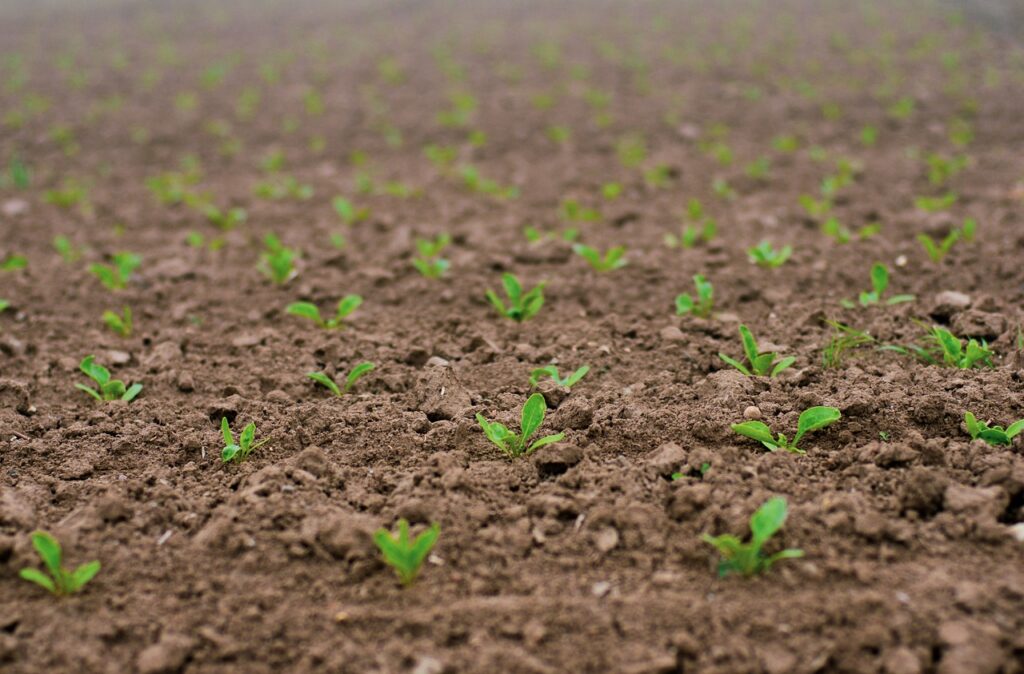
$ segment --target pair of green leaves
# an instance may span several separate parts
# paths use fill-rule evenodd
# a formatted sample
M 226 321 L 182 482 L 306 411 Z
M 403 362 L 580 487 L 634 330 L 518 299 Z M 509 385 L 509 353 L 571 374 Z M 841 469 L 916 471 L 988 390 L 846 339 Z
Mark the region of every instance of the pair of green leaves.
M 233 462 L 240 463 L 246 460 L 252 451 L 267 443 L 270 439 L 265 439 L 255 443 L 256 426 L 252 421 L 244 427 L 237 442 L 226 417 L 222 417 L 221 430 L 225 445 L 221 453 L 221 458 L 223 463 Z
M 718 536 L 702 535 L 702 540 L 718 549 L 723 558 L 718 567 L 718 573 L 720 577 L 733 573 L 748 577 L 767 571 L 776 561 L 804 557 L 803 551 L 798 549 L 788 549 L 766 556 L 763 551 L 764 545 L 782 528 L 787 516 L 787 504 L 785 498 L 773 497 L 764 503 L 752 516 L 750 521 L 751 539 L 748 543 L 742 543 L 739 538 L 728 534 Z
M 49 533 L 39 530 L 31 534 L 32 544 L 47 569 L 49 575 L 33 568 L 22 569 L 19 574 L 21 578 L 41 586 L 55 595 L 64 596 L 76 593 L 99 572 L 101 565 L 99 561 L 88 562 L 72 570 L 64 568 L 62 548 L 58 541 Z
M 924 249 L 930 260 L 937 263 L 942 261 L 958 241 L 962 240 L 969 242 L 973 240 L 976 232 L 977 225 L 975 220 L 969 218 L 964 221 L 963 227 L 950 231 L 940 242 L 925 233 L 917 234 L 917 239 Z
M 675 300 L 676 310 L 677 315 L 689 314 L 695 316 L 705 318 L 710 317 L 713 309 L 713 285 L 703 276 L 699 274 L 693 277 L 696 291 L 696 298 L 686 293 L 678 295 Z
M 367 361 L 358 364 L 350 371 L 346 377 L 343 388 L 338 386 L 328 375 L 322 372 L 315 372 L 307 373 L 307 377 L 329 389 L 335 396 L 340 397 L 345 393 L 350 391 L 361 377 L 375 368 L 375 364 Z
M 968 411 L 965 415 L 965 422 L 968 432 L 972 439 L 981 439 L 991 445 L 1000 446 L 1010 446 L 1017 435 L 1024 431 L 1024 419 L 1019 420 L 1006 428 L 999 426 L 990 426 L 987 422 L 978 420 L 973 413 Z
M 739 331 L 749 368 L 740 362 L 722 353 L 718 354 L 720 359 L 738 370 L 746 376 L 765 376 L 774 377 L 792 365 L 796 361 L 795 357 L 786 357 L 776 361 L 776 353 L 760 353 L 756 341 L 751 332 L 745 325 L 739 325 Z
M 295 261 L 299 256 L 298 252 L 285 246 L 275 234 L 271 233 L 266 235 L 264 240 L 265 250 L 261 255 L 258 267 L 261 271 L 276 284 L 283 284 L 293 278 L 297 273 L 295 269 Z
M 798 445 L 803 436 L 809 432 L 823 428 L 841 419 L 841 413 L 836 407 L 816 406 L 803 411 L 798 420 L 798 431 L 790 442 L 785 434 L 779 433 L 777 437 L 773 436 L 771 429 L 761 421 L 749 421 L 732 425 L 731 429 L 738 434 L 751 438 L 760 442 L 771 451 L 785 450 L 792 453 L 805 454 L 804 450 L 800 449 Z
M 410 537 L 409 522 L 404 519 L 399 519 L 397 537 L 383 527 L 374 533 L 374 542 L 380 550 L 386 563 L 394 569 L 403 585 L 408 586 L 414 582 L 423 564 L 438 539 L 440 532 L 440 526 L 437 522 L 414 538 Z
M 312 320 L 320 327 L 324 329 L 333 329 L 344 327 L 344 320 L 356 310 L 363 303 L 363 299 L 360 295 L 349 294 L 342 298 L 337 305 L 335 316 L 329 319 L 324 319 L 318 306 L 309 302 L 298 302 L 290 304 L 285 308 L 287 313 Z
M 449 234 L 443 233 L 432 239 L 416 238 L 415 243 L 417 250 L 417 255 L 412 261 L 413 266 L 426 278 L 439 278 L 445 274 L 450 266 L 449 260 L 441 257 L 442 250 L 450 244 L 451 238 Z
M 870 272 L 872 291 L 861 292 L 858 299 L 860 306 L 865 307 L 876 305 L 882 302 L 882 298 L 888 287 L 890 278 L 887 268 L 882 263 L 875 263 L 872 267 Z M 915 296 L 908 294 L 900 294 L 889 297 L 883 303 L 888 306 L 914 301 Z M 856 304 L 851 300 L 845 299 L 840 301 L 843 307 L 850 309 L 855 308 Z
M 113 254 L 110 265 L 97 263 L 90 265 L 89 271 L 98 278 L 103 285 L 110 290 L 117 290 L 124 289 L 131 278 L 133 273 L 141 264 L 142 260 L 141 256 L 126 252 Z
M 131 335 L 133 328 L 133 321 L 131 307 L 125 306 L 121 314 L 115 312 L 107 309 L 102 315 L 102 320 L 114 333 L 123 338 L 127 338 Z
M 562 440 L 565 433 L 560 433 L 543 437 L 530 444 L 529 440 L 542 425 L 546 412 L 546 401 L 540 393 L 534 393 L 528 398 L 521 411 L 520 434 L 515 434 L 499 422 L 489 422 L 480 412 L 475 417 L 488 439 L 497 446 L 511 458 L 528 455 L 540 447 Z
M 623 246 L 616 246 L 609 249 L 602 255 L 597 249 L 578 243 L 573 246 L 573 251 L 578 255 L 586 260 L 595 271 L 602 272 L 606 272 L 618 269 L 624 267 L 628 263 L 624 256 L 627 249 Z
M 80 370 L 96 383 L 97 389 L 75 383 L 76 388 L 85 392 L 97 400 L 103 401 L 120 400 L 130 402 L 136 398 L 143 388 L 142 384 L 136 383 L 128 388 L 122 380 L 112 380 L 110 371 L 95 362 L 95 356 L 89 355 L 80 364 Z
M 530 290 L 524 293 L 521 283 L 515 276 L 506 272 L 502 276 L 502 282 L 508 301 L 508 306 L 503 302 L 494 291 L 487 289 L 486 297 L 498 312 L 503 316 L 518 322 L 527 320 L 535 315 L 543 305 L 544 301 L 543 290 L 545 284 L 542 282 Z
M 529 381 L 532 387 L 536 386 L 542 377 L 549 376 L 557 386 L 568 389 L 580 381 L 589 371 L 590 367 L 586 365 L 579 368 L 565 378 L 560 377 L 558 368 L 554 365 L 549 365 L 543 367 L 534 369 L 530 374 Z
M 787 245 L 780 249 L 776 250 L 769 241 L 763 241 L 748 250 L 748 256 L 750 260 L 759 266 L 769 268 L 775 268 L 779 267 L 783 264 L 791 257 L 793 250 L 792 246 Z

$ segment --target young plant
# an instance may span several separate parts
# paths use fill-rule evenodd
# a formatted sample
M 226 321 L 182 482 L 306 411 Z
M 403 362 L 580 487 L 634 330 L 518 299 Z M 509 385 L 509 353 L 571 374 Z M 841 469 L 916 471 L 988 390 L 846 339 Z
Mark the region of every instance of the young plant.
M 942 261 L 956 243 L 961 240 L 968 242 L 973 241 L 976 231 L 976 221 L 968 217 L 962 227 L 950 231 L 940 242 L 923 232 L 916 237 L 924 248 L 930 260 L 937 263 Z
M 713 285 L 703 276 L 699 274 L 693 277 L 697 295 L 696 299 L 687 293 L 678 295 L 675 300 L 676 315 L 690 314 L 694 316 L 705 318 L 710 317 L 713 309 Z
M 375 364 L 367 361 L 356 365 L 349 373 L 346 377 L 345 383 L 343 388 L 338 386 L 327 374 L 320 372 L 315 372 L 307 373 L 307 377 L 329 389 L 335 396 L 340 397 L 345 393 L 349 392 L 360 378 L 375 368 Z
M 553 365 L 549 365 L 544 367 L 533 369 L 530 375 L 529 380 L 531 386 L 535 387 L 543 376 L 549 376 L 556 385 L 563 388 L 569 389 L 583 378 L 589 372 L 590 367 L 586 365 L 579 368 L 574 372 L 564 378 L 560 378 L 557 366 Z
M 823 368 L 827 369 L 839 367 L 849 352 L 875 342 L 874 338 L 867 333 L 838 322 L 828 320 L 824 321 L 833 328 L 833 333 L 823 351 Z
M 398 519 L 398 536 L 394 535 L 384 527 L 374 533 L 374 542 L 380 550 L 386 563 L 394 569 L 403 585 L 409 586 L 415 581 L 423 564 L 438 539 L 440 532 L 440 525 L 435 523 L 413 539 L 410 537 L 408 520 Z
M 882 302 L 882 298 L 889 284 L 889 273 L 886 267 L 880 263 L 875 263 L 871 269 L 870 274 L 873 290 L 861 292 L 858 299 L 860 306 L 865 307 L 876 305 Z M 910 294 L 898 294 L 885 299 L 884 304 L 888 306 L 914 301 L 915 296 Z M 840 302 L 843 307 L 850 309 L 855 308 L 856 304 L 851 300 L 845 299 Z
M 942 365 L 964 369 L 983 366 L 994 367 L 992 360 L 993 353 L 985 340 L 978 341 L 972 338 L 965 344 L 948 329 L 936 326 L 926 333 L 926 346 L 914 344 L 905 347 L 897 345 L 886 345 L 882 349 L 915 356 L 923 362 L 930 365 Z
M 265 249 L 260 258 L 258 268 L 276 284 L 283 284 L 295 277 L 297 273 L 294 263 L 298 256 L 298 252 L 285 246 L 275 234 L 266 234 L 264 241 Z
M 0 313 L 4 312 L 7 309 L 11 306 L 11 302 L 5 299 L 0 299 Z
M 270 439 L 265 439 L 255 442 L 256 427 L 254 422 L 251 422 L 244 427 L 237 442 L 226 417 L 222 417 L 221 430 L 225 445 L 221 453 L 221 459 L 223 463 L 233 462 L 240 463 L 246 460 L 252 451 L 267 443 Z
M 489 289 L 486 292 L 486 297 L 498 312 L 503 316 L 518 322 L 527 320 L 535 315 L 543 305 L 544 301 L 543 290 L 545 284 L 542 282 L 527 292 L 523 292 L 521 284 L 515 276 L 509 273 L 503 273 L 502 278 L 503 286 L 508 299 L 508 308 L 502 301 L 495 292 Z
M 141 264 L 142 258 L 138 255 L 127 252 L 120 252 L 113 255 L 109 265 L 97 263 L 90 265 L 89 271 L 98 278 L 105 287 L 113 291 L 124 289 L 131 278 L 133 273 Z
M 521 412 L 520 434 L 515 434 L 503 425 L 497 422 L 489 422 L 482 414 L 477 413 L 476 418 L 488 439 L 497 446 L 511 458 L 527 455 L 545 445 L 560 441 L 564 436 L 564 432 L 543 437 L 530 444 L 529 441 L 543 423 L 546 411 L 546 403 L 544 397 L 539 393 L 534 393 L 528 399 L 524 405 Z
M 929 213 L 936 213 L 950 208 L 957 200 L 957 195 L 953 192 L 949 192 L 939 197 L 928 197 L 924 196 L 916 197 L 914 201 L 915 206 L 919 209 Z
M 122 380 L 112 380 L 110 372 L 104 367 L 95 363 L 94 355 L 89 355 L 80 362 L 80 370 L 96 383 L 96 389 L 80 384 L 75 384 L 76 388 L 88 394 L 97 400 L 104 401 L 122 400 L 129 403 L 136 398 L 143 388 L 142 384 L 136 383 L 128 388 Z
M 759 441 L 771 451 L 785 450 L 792 453 L 805 454 L 804 450 L 799 448 L 798 444 L 806 433 L 828 426 L 841 418 L 841 412 L 835 407 L 815 406 L 803 411 L 798 420 L 798 431 L 790 442 L 785 434 L 780 433 L 774 438 L 771 429 L 761 421 L 749 421 L 731 425 L 731 429 L 735 432 L 746 437 Z
M 18 575 L 23 579 L 35 583 L 57 596 L 66 596 L 76 593 L 99 572 L 101 565 L 99 561 L 88 562 L 72 570 L 63 567 L 63 554 L 61 544 L 50 534 L 40 529 L 31 534 L 32 544 L 42 561 L 48 573 L 32 568 L 23 568 Z
M 1006 428 L 999 426 L 990 426 L 987 422 L 978 420 L 973 413 L 968 411 L 965 415 L 965 422 L 967 430 L 972 439 L 981 439 L 991 445 L 998 446 L 1012 446 L 1013 439 L 1024 430 L 1024 419 L 1019 420 Z
M 573 252 L 585 259 L 595 271 L 602 272 L 606 272 L 618 269 L 626 266 L 627 261 L 624 257 L 626 250 L 625 246 L 616 246 L 609 249 L 602 255 L 597 249 L 578 243 L 573 246 Z
M 795 357 L 786 357 L 777 361 L 775 353 L 760 353 L 756 341 L 750 330 L 744 325 L 740 325 L 739 330 L 746 359 L 749 364 L 749 368 L 738 361 L 722 353 L 718 354 L 720 359 L 732 366 L 747 376 L 765 376 L 774 377 L 792 365 L 796 361 Z
M 129 306 L 125 306 L 121 314 L 108 310 L 104 311 L 102 315 L 102 319 L 107 326 L 117 335 L 124 338 L 130 337 L 133 329 L 132 311 Z
M 793 251 L 791 246 L 787 245 L 778 250 L 774 249 L 771 243 L 767 241 L 762 241 L 758 245 L 753 247 L 748 250 L 748 254 L 750 261 L 762 267 L 769 268 L 775 268 L 779 267 L 789 259 Z
M 298 302 L 290 304 L 285 308 L 287 313 L 312 320 L 320 327 L 324 329 L 334 329 L 344 327 L 344 321 L 350 315 L 362 304 L 363 299 L 360 295 L 348 294 L 339 301 L 334 318 L 325 320 L 322 316 L 318 306 L 309 302 Z
M 22 255 L 10 255 L 0 261 L 0 271 L 12 271 L 24 269 L 28 266 L 28 258 Z
M 693 197 L 688 203 L 687 212 L 687 218 L 690 222 L 683 227 L 679 236 L 669 234 L 665 236 L 665 244 L 672 248 L 679 247 L 686 249 L 692 248 L 701 242 L 707 243 L 714 239 L 717 233 L 717 224 L 715 219 L 707 216 L 700 201 Z
M 764 545 L 783 525 L 787 516 L 787 501 L 780 497 L 773 497 L 766 502 L 751 516 L 750 527 L 752 535 L 749 543 L 744 544 L 737 537 L 727 534 L 714 537 L 707 534 L 702 535 L 702 540 L 718 549 L 723 558 L 718 567 L 718 577 L 723 577 L 731 573 L 737 573 L 745 577 L 750 577 L 769 570 L 774 563 L 784 559 L 800 558 L 805 554 L 799 549 L 788 549 L 766 556 L 763 552 Z
M 53 247 L 66 263 L 73 263 L 78 261 L 81 257 L 81 252 L 73 245 L 67 236 L 59 235 L 53 238 Z
M 417 255 L 412 262 L 413 266 L 426 278 L 440 278 L 449 268 L 450 264 L 448 260 L 441 257 L 442 250 L 451 243 L 451 238 L 447 233 L 442 233 L 432 240 L 419 238 L 415 240 Z

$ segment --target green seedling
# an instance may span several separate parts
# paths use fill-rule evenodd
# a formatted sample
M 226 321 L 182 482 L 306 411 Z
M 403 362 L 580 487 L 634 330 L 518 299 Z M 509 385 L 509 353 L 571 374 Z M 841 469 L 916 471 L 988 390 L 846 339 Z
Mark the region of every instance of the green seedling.
M 518 322 L 525 321 L 537 314 L 544 302 L 543 289 L 546 283 L 542 282 L 527 292 L 523 292 L 521 284 L 515 276 L 509 273 L 503 273 L 502 278 L 503 287 L 508 300 L 508 306 L 501 300 L 495 292 L 489 289 L 486 292 L 486 297 L 500 315 Z
M 497 446 L 511 458 L 528 455 L 540 447 L 562 440 L 564 432 L 542 437 L 529 445 L 529 441 L 543 423 L 546 411 L 546 403 L 544 397 L 539 393 L 534 393 L 528 398 L 521 411 L 520 435 L 515 434 L 503 425 L 497 422 L 489 422 L 482 414 L 477 413 L 476 418 L 488 439 Z
M 210 202 L 205 202 L 197 206 L 210 223 L 223 231 L 230 231 L 247 220 L 247 212 L 244 208 L 236 207 L 230 208 L 225 211 Z
M 931 153 L 926 158 L 926 163 L 928 167 L 928 178 L 932 185 L 939 187 L 946 184 L 948 181 L 959 173 L 967 166 L 968 161 L 968 157 L 964 155 L 957 157 L 949 158 L 943 155 L 936 153 Z
M 848 353 L 873 343 L 877 341 L 867 333 L 835 321 L 827 320 L 825 322 L 833 328 L 833 332 L 823 352 L 823 367 L 827 369 L 839 367 L 844 361 Z
M 799 201 L 801 205 L 812 219 L 818 220 L 826 216 L 832 210 L 832 204 L 831 200 L 827 198 L 823 198 L 819 200 L 807 194 L 800 196 Z
M 689 293 L 679 294 L 675 299 L 676 315 L 688 314 L 704 318 L 710 317 L 713 309 L 713 285 L 703 276 L 699 274 L 693 277 L 697 296 L 695 300 Z
M 374 542 L 380 550 L 386 563 L 393 568 L 404 586 L 410 586 L 416 579 L 425 560 L 436 543 L 440 533 L 440 525 L 435 523 L 413 539 L 410 538 L 409 523 L 404 519 L 398 519 L 398 536 L 394 535 L 384 527 L 374 533 Z
M 0 261 L 0 271 L 5 271 L 5 272 L 25 269 L 28 265 L 28 258 L 22 255 L 11 255 Z
M 927 332 L 925 346 L 914 344 L 905 347 L 897 345 L 886 345 L 881 349 L 914 356 L 928 365 L 941 365 L 963 369 L 985 366 L 994 367 L 992 360 L 994 352 L 989 349 L 986 341 L 972 338 L 964 345 L 962 341 L 947 329 L 936 326 Z
M 888 306 L 914 301 L 915 296 L 910 294 L 900 294 L 886 298 L 883 302 L 882 298 L 889 284 L 889 273 L 886 267 L 880 263 L 875 263 L 871 269 L 870 274 L 873 290 L 860 293 L 858 300 L 860 306 L 865 307 L 876 305 L 882 303 Z M 843 307 L 850 309 L 855 308 L 856 304 L 851 300 L 845 299 L 840 302 Z
M 53 246 L 56 251 L 66 263 L 73 263 L 78 261 L 81 257 L 82 253 L 73 245 L 68 237 L 61 235 L 57 235 L 53 240 Z
M 415 242 L 417 253 L 412 262 L 413 266 L 426 278 L 439 278 L 449 269 L 450 265 L 449 261 L 441 256 L 442 251 L 450 244 L 451 238 L 448 234 L 443 233 L 432 239 L 417 238 Z
M 296 276 L 295 261 L 299 256 L 296 250 L 286 247 L 274 233 L 266 234 L 264 241 L 265 249 L 261 255 L 258 266 L 261 272 L 277 284 L 283 284 Z
M 914 203 L 917 208 L 929 213 L 935 213 L 949 209 L 957 200 L 957 193 L 949 192 L 939 197 L 929 197 L 921 196 L 915 198 Z
M 972 439 L 981 439 L 991 445 L 998 446 L 1012 446 L 1013 439 L 1024 430 L 1024 419 L 1019 420 L 1006 428 L 999 426 L 990 426 L 987 422 L 978 420 L 973 413 L 968 411 L 965 415 L 965 422 L 967 430 Z
M 589 371 L 590 367 L 586 365 L 579 368 L 574 372 L 564 378 L 560 377 L 558 368 L 554 365 L 549 365 L 544 367 L 533 369 L 529 378 L 529 382 L 532 387 L 536 387 L 542 377 L 549 376 L 556 385 L 563 388 L 569 389 L 581 380 Z
M 245 461 L 254 450 L 267 443 L 270 439 L 265 439 L 255 442 L 256 428 L 255 423 L 251 422 L 244 427 L 237 442 L 226 417 L 222 417 L 221 430 L 225 445 L 221 453 L 221 459 L 223 463 L 233 462 L 240 463 Z
M 363 303 L 363 299 L 360 295 L 348 294 L 340 300 L 334 317 L 326 320 L 322 317 L 319 308 L 315 304 L 307 302 L 298 302 L 290 304 L 285 308 L 287 313 L 312 320 L 320 327 L 326 329 L 334 329 L 344 327 L 344 321 Z
M 95 263 L 89 266 L 88 271 L 96 276 L 105 287 L 113 291 L 124 289 L 132 277 L 133 273 L 141 264 L 142 260 L 141 256 L 127 252 L 120 252 L 113 255 L 110 264 Z
M 312 372 L 305 375 L 310 379 L 322 385 L 331 391 L 335 396 L 340 397 L 345 393 L 349 392 L 360 378 L 375 368 L 375 364 L 371 362 L 364 362 L 355 366 L 346 377 L 345 383 L 343 388 L 338 386 L 329 376 L 321 372 Z
M 717 233 L 717 223 L 715 219 L 710 217 L 705 214 L 702 203 L 697 198 L 691 198 L 688 204 L 686 217 L 690 222 L 682 227 L 680 235 L 669 234 L 665 235 L 665 243 L 670 247 L 681 247 L 685 249 L 694 248 L 699 242 L 707 243 L 714 239 Z
M 18 573 L 22 579 L 37 584 L 57 596 L 67 596 L 77 592 L 96 576 L 102 566 L 99 561 L 88 562 L 72 570 L 63 567 L 63 552 L 60 543 L 50 534 L 39 529 L 31 534 L 32 544 L 42 561 L 48 573 L 32 568 L 24 568 Z
M 76 388 L 88 394 L 97 400 L 104 401 L 122 400 L 129 403 L 136 398 L 143 388 L 142 384 L 136 383 L 128 388 L 122 380 L 112 380 L 110 372 L 104 367 L 95 363 L 94 355 L 88 355 L 80 364 L 80 370 L 96 383 L 96 389 L 80 384 L 75 384 Z
M 774 377 L 792 365 L 796 361 L 795 357 L 786 357 L 776 361 L 776 353 L 760 353 L 756 341 L 750 330 L 744 325 L 740 325 L 739 330 L 746 359 L 749 364 L 749 368 L 740 362 L 722 353 L 718 354 L 720 359 L 738 370 L 746 376 L 765 376 Z
M 531 244 L 535 244 L 547 240 L 556 240 L 560 239 L 566 242 L 573 242 L 578 238 L 579 234 L 578 228 L 568 228 L 562 231 L 560 234 L 556 231 L 542 231 L 536 227 L 532 226 L 526 226 L 523 231 L 524 235 Z
M 578 200 L 574 199 L 566 199 L 561 203 L 560 212 L 560 216 L 565 220 L 569 222 L 598 222 L 603 218 L 599 210 L 582 206 Z
M 622 268 L 628 263 L 624 256 L 627 249 L 623 246 L 616 246 L 609 249 L 602 255 L 597 249 L 578 243 L 573 246 L 573 252 L 585 259 L 595 271 L 602 272 L 606 272 Z
M 10 161 L 9 166 L 9 183 L 14 187 L 18 189 L 27 189 L 31 183 L 31 174 L 28 167 L 17 157 L 13 157 Z M 1 186 L 3 181 L 0 181 Z
M 102 315 L 103 322 L 117 335 L 124 338 L 130 337 L 133 329 L 132 311 L 129 306 L 125 306 L 120 314 L 110 310 L 106 310 Z
M 787 501 L 780 497 L 774 497 L 765 502 L 753 515 L 750 520 L 751 538 L 749 543 L 744 544 L 737 537 L 727 534 L 714 537 L 707 534 L 702 535 L 702 540 L 714 546 L 721 554 L 723 558 L 718 567 L 719 578 L 733 573 L 737 573 L 745 577 L 750 577 L 769 570 L 774 563 L 784 559 L 803 558 L 804 552 L 799 549 L 788 549 L 766 556 L 763 552 L 763 547 L 783 525 L 787 516 Z
M 341 196 L 336 196 L 332 201 L 332 208 L 345 225 L 350 225 L 364 220 L 369 217 L 370 212 L 367 207 L 356 208 L 349 200 Z
M 724 178 L 716 178 L 712 183 L 712 189 L 719 198 L 725 201 L 731 201 L 735 199 L 738 194 Z
M 778 250 L 774 249 L 771 243 L 767 241 L 763 241 L 748 250 L 748 254 L 750 261 L 762 267 L 769 268 L 775 268 L 779 267 L 787 261 L 792 254 L 793 250 L 791 246 L 787 245 Z
M 11 305 L 11 304 L 8 300 L 4 299 L 0 299 L 0 313 L 1 313 L 7 310 Z
M 841 418 L 841 412 L 836 408 L 832 407 L 816 406 L 805 410 L 798 419 L 798 430 L 791 443 L 785 434 L 780 433 L 774 438 L 771 429 L 761 421 L 747 421 L 742 423 L 731 425 L 731 429 L 735 432 L 746 437 L 759 441 L 771 451 L 785 450 L 792 453 L 805 454 L 804 450 L 799 448 L 798 444 L 806 433 L 820 429 L 833 423 Z
M 929 258 L 934 262 L 941 262 L 958 241 L 972 242 L 975 236 L 977 225 L 975 220 L 968 218 L 960 228 L 950 231 L 941 241 L 937 241 L 925 233 L 918 234 L 916 238 L 924 248 Z
M 312 185 L 301 183 L 293 176 L 284 176 L 258 183 L 254 189 L 254 194 L 258 197 L 273 200 L 279 200 L 287 198 L 292 198 L 298 200 L 308 200 L 315 194 Z

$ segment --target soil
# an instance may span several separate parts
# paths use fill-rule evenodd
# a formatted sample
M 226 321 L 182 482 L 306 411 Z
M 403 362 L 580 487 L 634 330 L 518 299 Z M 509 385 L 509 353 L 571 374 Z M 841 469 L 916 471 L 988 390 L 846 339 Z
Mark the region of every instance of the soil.
M 1024 460 L 1020 448 L 972 442 L 963 424 L 965 410 L 1004 426 L 1024 416 L 1024 362 L 1017 348 L 1024 284 L 1021 49 L 957 16 L 909 3 L 427 2 L 272 3 L 8 3 L 0 10 L 2 159 L 18 155 L 32 171 L 29 188 L 0 183 L 0 259 L 23 253 L 29 267 L 0 275 L 0 412 L 0 670 L 7 672 L 532 672 L 860 672 L 970 674 L 1024 672 Z M 990 342 L 995 367 L 958 371 L 868 347 L 825 369 L 826 317 L 868 331 L 882 344 L 907 344 L 923 336 L 916 319 Z M 566 432 L 565 441 L 512 461 L 486 440 L 474 417 L 478 412 L 516 427 L 532 368 L 592 369 L 569 393 L 549 388 L 545 433 Z M 747 535 L 750 514 L 772 495 L 787 498 L 790 518 L 768 548 L 805 550 L 757 578 L 716 577 L 717 554 L 701 533 Z M 439 542 L 415 585 L 405 589 L 381 560 L 371 535 L 399 519 L 442 526 Z M 28 536 L 40 527 L 59 537 L 69 565 L 100 559 L 103 569 L 80 593 L 59 600 L 16 576 L 38 563 Z M 188 204 L 162 204 L 145 180 L 180 167 L 190 154 L 203 169 L 195 190 L 247 211 L 248 220 L 224 235 Z M 752 405 L 775 430 L 792 433 L 801 410 L 813 405 L 835 405 L 843 419 L 803 440 L 806 455 L 771 452 L 729 430 Z M 852 229 L 881 222 L 880 234 L 839 245 L 800 206 L 845 157 L 862 168 L 836 198 L 833 214 Z M 505 271 L 546 286 L 543 310 L 522 325 L 499 317 L 483 297 Z M 738 324 L 797 363 L 775 379 L 745 377 L 716 358 L 719 351 L 739 357 Z M 97 403 L 74 388 L 87 354 L 145 390 L 131 403 Z M 527 225 L 554 232 L 574 225 L 591 247 L 627 246 L 627 267 L 596 273 L 560 237 L 532 245 L 522 233 Z M 423 156 L 427 144 L 457 148 L 457 161 L 520 193 L 512 199 L 475 192 Z M 719 237 L 686 251 L 664 245 L 693 197 L 718 221 Z M 300 299 L 328 310 L 348 292 L 366 298 L 343 330 L 324 331 L 284 310 Z M 877 260 L 892 271 L 891 293 L 914 293 L 913 303 L 848 310 L 838 303 L 869 288 L 868 269 Z M 312 198 L 269 200 L 254 195 L 269 153 L 282 152 L 284 174 L 314 188 Z M 237 430 L 252 420 L 267 443 L 242 464 L 221 464 L 219 422 L 225 415 Z M 296 278 L 275 286 L 256 267 L 268 232 L 301 252 Z M 452 235 L 447 276 L 426 280 L 410 264 L 416 236 Z M 86 268 L 118 251 L 141 254 L 144 262 L 124 291 L 108 292 Z M 700 272 L 715 284 L 715 317 L 675 316 L 674 300 Z M 941 264 L 929 261 L 914 235 L 942 236 L 969 216 L 979 223 L 975 241 L 959 241 Z M 365 359 L 377 367 L 339 399 L 302 376 L 316 369 L 338 378 Z M 794 246 L 793 259 L 775 270 L 751 265 L 745 250 L 763 239 Z M 970 159 L 945 187 L 931 184 L 924 158 L 933 152 Z M 471 92 L 478 104 L 463 127 L 439 123 L 452 91 Z M 62 209 L 45 197 L 70 177 L 87 186 L 89 203 Z M 124 306 L 134 309 L 135 332 L 124 340 L 105 328 L 99 315 Z M 558 207 L 566 197 L 602 211 L 598 221 L 567 224 Z M 616 149 L 629 136 L 644 138 L 648 153 L 638 169 L 622 165 Z M 913 198 L 953 190 L 957 203 L 938 214 L 916 209 Z M 336 194 L 369 211 L 363 220 L 346 226 L 331 207 Z M 727 166 L 705 152 L 717 127 L 735 157 Z M 52 250 L 54 236 L 67 235 L 83 256 L 69 264 Z M 225 241 L 217 251 L 187 243 L 192 231 Z M 762 155 L 771 160 L 768 176 L 753 179 L 744 168 Z M 916 102 L 908 118 L 889 111 L 905 95 Z M 667 166 L 664 186 L 651 185 L 643 171 Z M 772 146 L 783 133 L 797 139 L 793 153 Z M 714 179 L 728 180 L 734 199 L 716 196 Z M 950 136 L 967 124 L 974 133 L 965 147 Z M 617 200 L 600 196 L 609 181 L 623 186 Z M 407 197 L 387 192 L 389 181 L 414 189 Z M 860 142 L 866 125 L 878 129 L 874 145 Z

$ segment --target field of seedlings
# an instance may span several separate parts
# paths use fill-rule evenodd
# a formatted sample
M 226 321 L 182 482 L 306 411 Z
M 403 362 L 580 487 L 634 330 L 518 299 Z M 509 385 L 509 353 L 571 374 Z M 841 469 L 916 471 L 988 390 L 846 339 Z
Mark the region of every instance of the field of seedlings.
M 0 672 L 186 674 L 310 672 L 395 674 L 730 673 L 1024 674 L 1024 49 L 1012 30 L 940 0 L 554 0 L 172 0 L 11 0 L 0 5 Z

